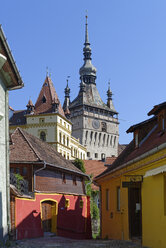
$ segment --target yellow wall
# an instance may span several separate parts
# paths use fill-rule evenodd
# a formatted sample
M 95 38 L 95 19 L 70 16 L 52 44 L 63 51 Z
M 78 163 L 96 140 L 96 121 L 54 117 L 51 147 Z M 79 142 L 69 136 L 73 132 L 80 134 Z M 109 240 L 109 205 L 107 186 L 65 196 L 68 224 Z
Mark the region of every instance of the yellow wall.
M 43 130 L 44 131 L 46 135 L 46 142 L 47 142 L 55 147 L 58 152 L 62 154 L 66 159 L 72 159 L 79 158 L 86 159 L 86 152 L 87 152 L 86 148 L 79 143 L 79 140 L 71 136 L 72 128 L 72 123 L 58 114 L 41 114 L 39 115 L 27 115 L 26 118 L 27 124 L 19 126 L 23 129 L 33 135 L 39 138 L 40 138 L 40 134 Z M 14 132 L 17 126 L 10 126 L 10 133 Z M 70 152 L 72 151 L 70 150 L 74 150 L 74 147 L 77 152 L 76 156 Z M 61 141 L 60 143 L 59 137 L 59 133 L 61 133 Z M 69 140 L 68 146 L 67 143 L 67 137 Z M 65 143 L 63 137 L 63 135 L 65 138 Z
M 102 202 L 101 200 L 102 210 L 102 238 L 123 239 L 128 240 L 129 238 L 128 208 L 128 188 L 122 188 L 122 181 L 128 181 L 130 177 L 125 177 L 125 175 L 144 175 L 148 171 L 161 166 L 166 165 L 166 148 L 160 151 L 139 161 L 136 163 L 132 164 L 125 168 L 104 177 L 105 178 L 98 179 L 98 182 L 101 186 Z M 142 207 L 142 241 L 143 245 L 153 248 L 166 248 L 166 234 L 165 236 L 166 225 L 166 176 L 163 172 L 154 176 L 150 176 L 143 178 L 141 189 Z M 117 186 L 121 186 L 121 205 L 120 212 L 117 211 L 117 199 L 116 192 Z M 106 210 L 106 189 L 109 189 L 110 200 L 109 205 L 109 210 Z M 113 218 L 111 218 L 111 211 L 113 214 Z

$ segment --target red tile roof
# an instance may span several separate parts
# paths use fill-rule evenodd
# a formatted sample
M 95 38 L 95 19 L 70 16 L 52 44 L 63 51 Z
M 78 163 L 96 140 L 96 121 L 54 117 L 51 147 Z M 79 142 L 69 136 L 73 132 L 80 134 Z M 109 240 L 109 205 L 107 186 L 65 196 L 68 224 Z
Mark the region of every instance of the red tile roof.
M 108 158 L 107 158 L 105 162 L 97 160 L 84 160 L 84 164 L 86 172 L 86 174 L 91 175 L 92 175 L 92 178 L 94 178 L 98 175 L 104 172 L 108 167 L 104 165 L 106 164 L 110 166 L 111 166 L 111 164 L 115 161 L 116 157 L 110 157 Z M 98 190 L 98 186 L 97 186 L 93 184 L 92 185 L 92 189 L 94 190 Z
M 60 155 L 53 146 L 48 144 L 48 143 L 42 141 L 36 137 L 24 131 L 20 128 L 17 128 L 11 136 L 10 155 L 10 162 L 31 162 L 35 163 L 42 162 L 54 167 L 59 168 L 59 169 L 69 171 L 86 177 L 87 176 L 83 173 L 68 160 L 67 160 Z

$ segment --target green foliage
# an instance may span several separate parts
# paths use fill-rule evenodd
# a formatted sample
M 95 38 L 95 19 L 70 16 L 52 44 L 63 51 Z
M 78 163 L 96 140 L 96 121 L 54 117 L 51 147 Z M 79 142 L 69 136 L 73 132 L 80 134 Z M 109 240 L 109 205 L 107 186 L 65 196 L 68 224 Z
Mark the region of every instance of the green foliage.
M 73 164 L 84 173 L 86 172 L 84 165 L 84 164 L 83 160 L 76 158 Z
M 92 215 L 92 219 L 98 220 L 99 218 L 99 208 L 98 208 L 96 203 L 94 201 L 92 204 L 92 213 L 91 213 Z
M 16 178 L 17 182 L 17 188 L 19 191 L 21 187 L 20 184 L 21 181 L 25 179 L 19 174 L 14 174 Z

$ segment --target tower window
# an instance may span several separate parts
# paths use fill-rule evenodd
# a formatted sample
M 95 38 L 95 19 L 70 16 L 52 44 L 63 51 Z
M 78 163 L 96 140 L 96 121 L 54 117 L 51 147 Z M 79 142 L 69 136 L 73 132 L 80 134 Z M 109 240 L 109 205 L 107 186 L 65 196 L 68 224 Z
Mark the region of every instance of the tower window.
M 95 153 L 95 158 L 98 158 L 98 153 Z
M 87 152 L 87 157 L 90 157 L 90 152 Z
M 40 134 L 40 138 L 42 141 L 46 141 L 46 134 L 43 130 Z
M 102 133 L 103 132 L 107 132 L 107 126 L 106 122 L 101 122 Z

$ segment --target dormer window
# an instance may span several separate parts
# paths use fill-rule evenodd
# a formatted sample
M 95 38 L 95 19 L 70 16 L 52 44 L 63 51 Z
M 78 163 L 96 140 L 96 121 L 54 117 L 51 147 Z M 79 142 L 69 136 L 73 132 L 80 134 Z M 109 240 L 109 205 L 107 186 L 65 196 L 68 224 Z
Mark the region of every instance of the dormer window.
M 135 133 L 135 148 L 137 148 L 139 144 L 138 139 L 138 133 L 139 132 Z
M 158 119 L 158 123 L 159 131 L 160 132 L 165 130 L 165 122 L 164 115 L 162 114 L 160 114 Z
M 47 97 L 43 96 L 42 101 L 44 103 L 46 103 L 46 98 Z

